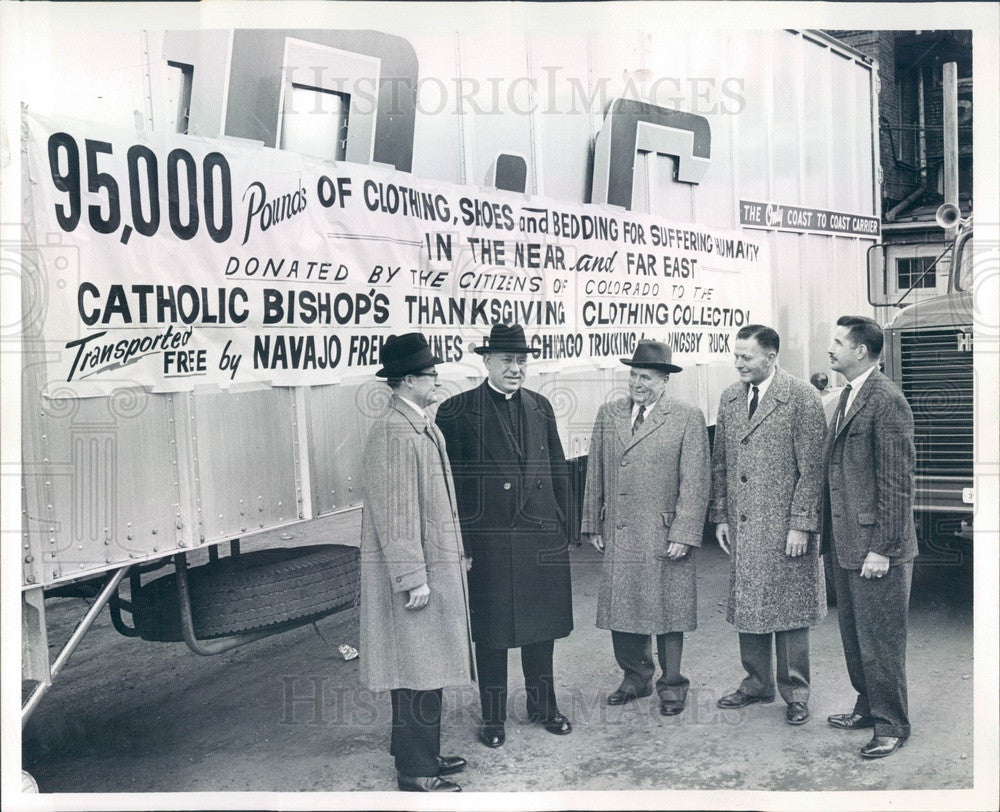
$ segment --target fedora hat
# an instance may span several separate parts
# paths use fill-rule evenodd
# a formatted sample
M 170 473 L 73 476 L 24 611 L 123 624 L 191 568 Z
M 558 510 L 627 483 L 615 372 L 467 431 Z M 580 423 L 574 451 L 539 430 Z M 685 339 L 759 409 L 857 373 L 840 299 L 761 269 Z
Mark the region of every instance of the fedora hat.
M 408 374 L 416 372 L 428 366 L 442 363 L 442 360 L 433 354 L 426 339 L 421 333 L 414 332 L 395 336 L 390 336 L 383 345 L 380 352 L 380 357 L 383 367 L 375 372 L 376 376 L 384 378 L 400 378 Z
M 665 372 L 681 372 L 682 368 L 672 364 L 672 352 L 670 347 L 664 343 L 648 339 L 640 339 L 631 359 L 622 358 L 621 362 L 626 365 L 634 367 L 655 369 Z
M 518 325 L 494 324 L 489 335 L 482 345 L 472 349 L 475 353 L 482 355 L 499 352 L 528 353 L 537 356 L 541 351 L 528 346 L 522 326 Z

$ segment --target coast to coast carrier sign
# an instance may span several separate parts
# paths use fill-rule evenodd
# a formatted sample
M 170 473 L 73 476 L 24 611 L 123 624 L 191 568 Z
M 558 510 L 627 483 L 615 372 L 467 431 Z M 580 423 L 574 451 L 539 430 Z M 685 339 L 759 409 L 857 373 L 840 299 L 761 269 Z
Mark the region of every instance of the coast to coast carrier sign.
M 769 317 L 770 268 L 764 245 L 742 233 L 671 222 L 626 211 L 430 181 L 381 167 L 329 162 L 232 141 L 111 129 L 100 124 L 26 115 L 29 186 L 36 239 L 69 247 L 61 264 L 39 263 L 49 396 L 100 396 L 128 384 L 163 392 L 254 382 L 293 386 L 337 383 L 346 373 L 375 371 L 382 342 L 391 335 L 419 329 L 446 363 L 462 363 L 495 321 L 522 323 L 544 360 L 587 361 L 629 355 L 641 336 L 668 341 L 681 359 L 730 363 L 732 334 L 742 325 Z

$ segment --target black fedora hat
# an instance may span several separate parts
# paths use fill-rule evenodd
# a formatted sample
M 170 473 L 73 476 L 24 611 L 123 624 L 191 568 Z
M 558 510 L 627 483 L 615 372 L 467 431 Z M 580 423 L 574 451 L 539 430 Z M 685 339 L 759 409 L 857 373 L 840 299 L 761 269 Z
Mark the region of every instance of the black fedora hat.
M 416 372 L 428 366 L 442 363 L 442 360 L 433 354 L 426 339 L 421 333 L 414 332 L 395 336 L 390 336 L 383 345 L 380 352 L 380 357 L 383 367 L 375 372 L 376 376 L 386 378 L 400 378 L 408 374 Z
M 542 351 L 528 346 L 525 337 L 523 327 L 519 325 L 495 324 L 492 328 L 489 336 L 482 345 L 472 348 L 474 352 L 481 355 L 498 352 L 527 353 L 537 356 Z
M 648 339 L 640 339 L 631 359 L 622 358 L 621 362 L 626 365 L 634 367 L 655 369 L 665 372 L 681 372 L 682 368 L 672 364 L 672 352 L 670 347 L 664 343 Z

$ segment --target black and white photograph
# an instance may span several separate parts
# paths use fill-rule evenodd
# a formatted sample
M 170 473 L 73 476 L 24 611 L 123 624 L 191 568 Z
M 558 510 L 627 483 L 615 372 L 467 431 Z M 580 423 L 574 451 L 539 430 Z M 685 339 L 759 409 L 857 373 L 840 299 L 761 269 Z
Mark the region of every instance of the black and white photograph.
M 3 789 L 5 809 L 994 809 L 998 808 L 1000 492 L 1000 3 L 529 2 L 203 2 L 0 3 L 0 364 L 2 368 Z

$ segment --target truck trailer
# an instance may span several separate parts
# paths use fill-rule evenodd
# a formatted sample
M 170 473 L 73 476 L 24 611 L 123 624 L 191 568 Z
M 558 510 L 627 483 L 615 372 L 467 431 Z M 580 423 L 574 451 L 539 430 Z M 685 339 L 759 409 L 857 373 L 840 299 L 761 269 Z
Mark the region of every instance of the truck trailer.
M 625 389 L 624 358 L 642 336 L 668 341 L 685 372 L 671 380 L 671 394 L 701 408 L 711 426 L 721 390 L 732 381 L 732 339 L 743 323 L 771 323 L 782 336 L 781 366 L 801 378 L 828 368 L 827 345 L 837 315 L 862 312 L 886 321 L 888 309 L 867 301 L 866 254 L 880 236 L 876 63 L 821 32 L 806 30 L 644 30 L 625 26 L 592 33 L 545 31 L 409 31 L 403 24 L 382 30 L 254 29 L 144 30 L 114 42 L 92 31 L 53 37 L 28 55 L 25 74 L 74 75 L 72 88 L 53 81 L 25 89 L 20 127 L 24 222 L 18 246 L 22 271 L 22 646 L 26 720 L 99 612 L 108 607 L 118 631 L 146 641 L 184 640 L 196 654 L 211 654 L 355 605 L 361 452 L 367 428 L 387 401 L 374 377 L 380 344 L 390 335 L 417 329 L 430 337 L 449 393 L 469 388 L 484 376 L 471 350 L 498 320 L 520 322 L 542 357 L 530 365 L 528 385 L 553 401 L 565 453 L 580 474 L 598 406 Z M 48 657 L 44 601 L 51 596 L 87 597 L 80 624 L 57 658 Z M 281 542 L 289 527 L 317 520 L 345 529 L 339 544 L 299 547 Z

